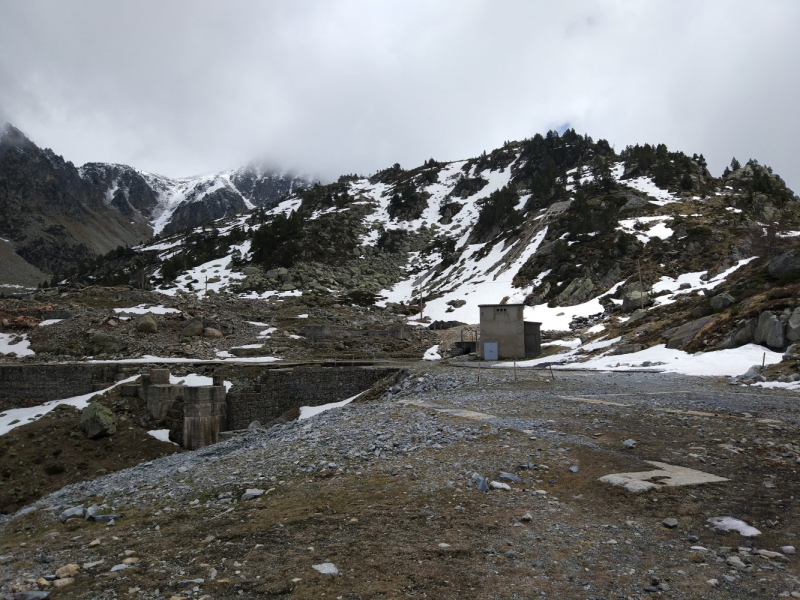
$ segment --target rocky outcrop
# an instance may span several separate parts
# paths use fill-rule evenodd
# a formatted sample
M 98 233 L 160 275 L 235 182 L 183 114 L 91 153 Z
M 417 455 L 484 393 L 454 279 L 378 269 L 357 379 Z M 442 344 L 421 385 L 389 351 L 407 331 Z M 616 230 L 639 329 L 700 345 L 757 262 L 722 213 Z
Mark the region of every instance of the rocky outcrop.
M 754 336 L 754 341 L 759 344 L 764 344 L 771 348 L 783 348 L 785 345 L 784 324 L 772 313 L 765 311 L 760 314 L 757 323 Z
M 782 279 L 795 278 L 800 277 L 800 253 L 795 249 L 785 251 L 771 259 L 768 264 L 768 273 L 774 277 Z
M 643 292 L 637 289 L 633 289 L 625 292 L 622 297 L 622 311 L 630 312 L 653 303 L 647 292 Z
M 581 304 L 590 298 L 595 286 L 591 279 L 587 277 L 585 278 L 577 278 L 571 281 L 563 291 L 559 295 L 556 300 L 557 306 L 573 306 Z
M 786 337 L 791 343 L 800 339 L 800 306 L 793 311 L 786 322 Z
M 710 305 L 712 309 L 717 310 L 721 310 L 730 306 L 736 301 L 731 295 L 726 293 L 722 293 L 712 297 L 710 300 Z
M 693 339 L 703 328 L 714 320 L 715 316 L 709 316 L 694 320 L 684 324 L 679 327 L 665 331 L 662 336 L 668 339 L 667 348 L 676 349 L 684 345 Z

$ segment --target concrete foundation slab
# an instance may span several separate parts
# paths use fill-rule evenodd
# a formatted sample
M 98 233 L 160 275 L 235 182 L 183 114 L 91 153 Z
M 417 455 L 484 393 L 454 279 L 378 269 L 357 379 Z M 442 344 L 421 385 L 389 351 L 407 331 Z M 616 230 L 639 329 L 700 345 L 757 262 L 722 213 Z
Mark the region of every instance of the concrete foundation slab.
M 692 469 L 654 461 L 645 461 L 658 469 L 649 471 L 611 474 L 601 477 L 599 481 L 623 487 L 634 493 L 638 493 L 662 487 L 672 487 L 698 485 L 709 483 L 727 482 L 729 479 Z

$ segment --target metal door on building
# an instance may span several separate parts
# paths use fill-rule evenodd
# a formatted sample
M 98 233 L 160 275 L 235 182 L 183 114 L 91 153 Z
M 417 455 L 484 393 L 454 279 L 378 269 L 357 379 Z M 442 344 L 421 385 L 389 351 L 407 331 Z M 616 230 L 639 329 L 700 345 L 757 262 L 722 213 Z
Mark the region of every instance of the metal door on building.
M 483 342 L 484 360 L 498 360 L 498 343 Z

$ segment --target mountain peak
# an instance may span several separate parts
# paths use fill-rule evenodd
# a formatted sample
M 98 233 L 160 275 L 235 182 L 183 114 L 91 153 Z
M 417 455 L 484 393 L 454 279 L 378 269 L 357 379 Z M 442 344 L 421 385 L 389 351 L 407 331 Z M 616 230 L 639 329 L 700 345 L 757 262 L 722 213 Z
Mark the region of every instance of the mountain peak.
M 18 129 L 9 122 L 7 122 L 2 126 L 2 130 L 0 132 L 0 145 L 5 146 L 10 146 L 24 149 L 29 148 L 36 148 L 35 144 L 28 139 L 22 131 Z

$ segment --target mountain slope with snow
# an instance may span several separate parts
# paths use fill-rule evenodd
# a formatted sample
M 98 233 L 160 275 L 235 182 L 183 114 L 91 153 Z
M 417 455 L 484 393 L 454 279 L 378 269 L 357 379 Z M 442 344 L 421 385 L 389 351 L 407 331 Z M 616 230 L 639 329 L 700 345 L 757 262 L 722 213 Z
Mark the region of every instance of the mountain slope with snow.
M 480 303 L 526 303 L 526 319 L 540 322 L 552 337 L 571 330 L 597 342 L 577 352 L 613 352 L 618 345 L 633 351 L 666 342 L 689 349 L 737 346 L 752 341 L 753 335 L 733 338 L 764 311 L 792 310 L 795 305 L 773 298 L 776 286 L 787 285 L 780 297 L 800 296 L 791 286 L 800 276 L 800 259 L 790 258 L 800 229 L 800 201 L 770 169 L 750 160 L 717 178 L 708 173 L 703 158 L 648 145 L 629 147 L 617 155 L 608 143 L 569 131 L 511 143 L 477 158 L 452 162 L 429 161 L 408 171 L 397 164 L 368 178 L 345 176 L 335 183 L 296 190 L 279 204 L 215 222 L 214 228 L 158 236 L 158 241 L 135 248 L 133 257 L 110 261 L 81 275 L 84 281 L 122 283 L 143 272 L 156 290 L 164 294 L 227 295 L 254 298 L 339 296 L 340 301 L 388 307 L 418 321 L 420 305 L 425 319 L 476 323 Z M 780 255 L 798 270 L 774 274 L 773 264 Z M 210 180 L 204 190 L 214 193 L 228 184 Z M 602 340 L 613 340 L 609 349 Z
M 65 273 L 117 247 L 133 246 L 161 232 L 171 233 L 244 212 L 259 206 L 271 207 L 292 192 L 310 185 L 309 179 L 255 165 L 204 176 L 176 179 L 149 173 L 124 165 L 100 163 L 89 163 L 78 168 L 50 150 L 39 148 L 14 127 L 7 123 L 0 132 L 0 237 L 6 241 L 13 257 L 27 263 L 24 276 L 4 275 L 0 285 L 36 285 L 46 276 Z M 39 273 L 39 281 L 31 281 L 31 274 Z

